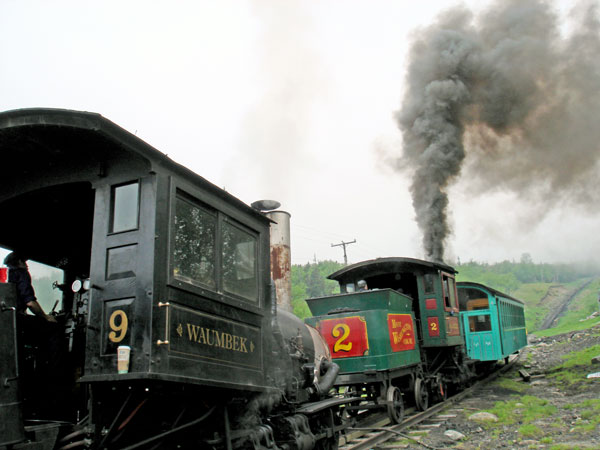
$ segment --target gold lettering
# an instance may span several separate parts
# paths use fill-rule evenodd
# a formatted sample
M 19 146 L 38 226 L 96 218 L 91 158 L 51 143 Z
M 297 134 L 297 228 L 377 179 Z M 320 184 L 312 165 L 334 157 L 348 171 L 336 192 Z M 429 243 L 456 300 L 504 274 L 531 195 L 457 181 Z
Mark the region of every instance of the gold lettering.
M 207 339 L 206 336 L 206 332 L 205 328 L 201 327 L 200 330 L 201 332 L 197 341 L 199 343 L 206 344 Z
M 187 326 L 189 340 L 197 341 L 198 331 L 200 328 L 199 326 L 193 325 L 192 325 L 188 323 Z
M 248 353 L 247 343 L 248 338 L 213 329 L 201 327 L 201 326 L 188 323 L 187 324 L 188 339 L 197 343 L 212 346 L 242 353 Z
M 216 343 L 214 345 L 217 347 L 222 347 L 222 343 L 223 333 L 220 333 L 216 330 L 211 330 L 216 339 Z

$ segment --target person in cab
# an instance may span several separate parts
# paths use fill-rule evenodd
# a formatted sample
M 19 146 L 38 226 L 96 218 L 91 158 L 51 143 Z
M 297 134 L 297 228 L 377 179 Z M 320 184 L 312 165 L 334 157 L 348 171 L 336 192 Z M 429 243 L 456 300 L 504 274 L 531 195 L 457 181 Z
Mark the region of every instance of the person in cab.
M 46 313 L 36 298 L 35 292 L 25 257 L 16 252 L 12 252 L 5 257 L 4 263 L 8 268 L 8 282 L 16 285 L 17 337 L 21 385 L 23 390 L 25 413 L 26 417 L 44 419 L 53 417 L 59 408 L 59 399 L 55 398 L 54 393 L 62 383 L 62 358 L 60 334 L 60 329 L 55 316 Z M 33 314 L 28 314 L 28 310 Z
M 42 318 L 48 322 L 56 323 L 55 317 L 45 313 L 43 309 L 37 300 L 33 286 L 32 281 L 25 258 L 14 251 L 6 256 L 4 260 L 4 265 L 8 267 L 8 282 L 16 284 L 17 293 L 17 312 L 24 315 L 28 309 L 36 316 Z

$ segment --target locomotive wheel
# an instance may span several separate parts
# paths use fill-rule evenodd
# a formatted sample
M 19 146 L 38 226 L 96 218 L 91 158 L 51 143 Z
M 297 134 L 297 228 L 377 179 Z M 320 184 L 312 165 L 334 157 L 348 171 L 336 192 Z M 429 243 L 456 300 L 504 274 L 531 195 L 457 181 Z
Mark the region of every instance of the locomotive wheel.
M 396 423 L 401 423 L 403 419 L 404 413 L 404 407 L 402 398 L 402 394 L 398 388 L 394 386 L 389 386 L 387 390 L 386 398 L 387 402 L 387 406 L 388 414 L 391 420 Z
M 426 384 L 423 378 L 419 376 L 415 379 L 414 392 L 415 402 L 417 409 L 421 411 L 425 411 L 428 407 L 429 395 Z

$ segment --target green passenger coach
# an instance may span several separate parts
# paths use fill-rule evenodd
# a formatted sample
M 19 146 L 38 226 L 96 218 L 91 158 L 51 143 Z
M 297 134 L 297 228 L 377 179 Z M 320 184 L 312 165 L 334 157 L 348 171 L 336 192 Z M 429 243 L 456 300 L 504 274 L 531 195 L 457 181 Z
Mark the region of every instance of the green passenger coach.
M 496 361 L 507 357 L 516 352 L 527 344 L 527 337 L 524 313 L 524 306 L 522 302 L 514 298 L 482 284 L 467 282 L 458 282 L 457 286 L 461 313 L 460 313 L 464 330 L 467 353 L 470 359 L 482 361 Z

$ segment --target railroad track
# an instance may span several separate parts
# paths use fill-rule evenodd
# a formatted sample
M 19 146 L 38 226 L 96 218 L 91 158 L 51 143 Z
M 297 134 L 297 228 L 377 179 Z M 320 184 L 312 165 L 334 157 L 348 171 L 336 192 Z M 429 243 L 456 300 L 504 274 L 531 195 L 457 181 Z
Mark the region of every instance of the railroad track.
M 408 409 L 404 412 L 409 413 L 402 423 L 390 426 L 390 420 L 383 414 L 360 421 L 356 426 L 349 428 L 347 434 L 341 437 L 339 443 L 339 448 L 345 450 L 368 450 L 397 436 L 413 440 L 425 448 L 435 449 L 423 443 L 404 433 L 404 431 L 435 416 L 448 407 L 471 395 L 477 390 L 511 368 L 520 356 L 516 355 L 506 364 L 496 371 L 455 395 L 429 408 L 425 411 L 419 412 L 413 409 Z

